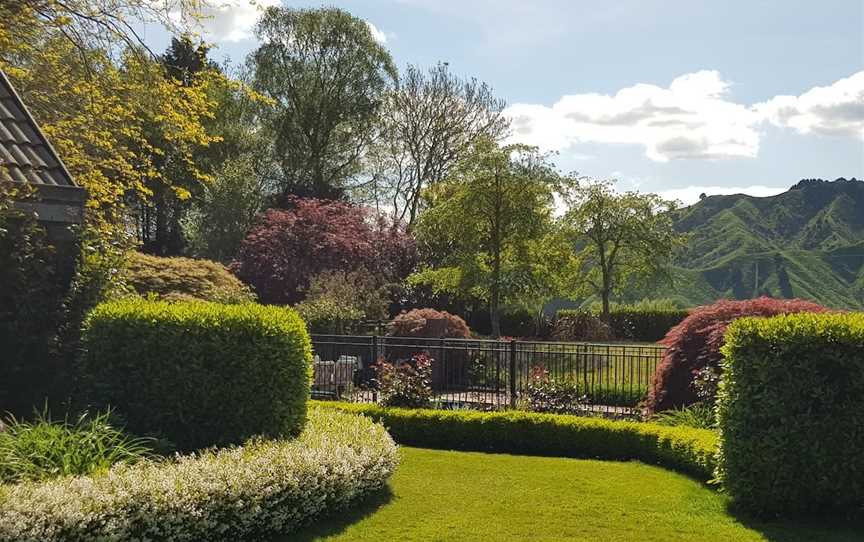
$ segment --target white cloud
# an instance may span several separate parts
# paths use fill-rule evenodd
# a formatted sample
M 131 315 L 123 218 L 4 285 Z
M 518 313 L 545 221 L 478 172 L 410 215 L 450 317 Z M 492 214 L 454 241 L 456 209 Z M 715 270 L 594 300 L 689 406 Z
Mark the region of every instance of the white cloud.
M 726 96 L 729 85 L 716 71 L 702 71 L 677 77 L 667 88 L 642 83 L 619 90 L 615 95 L 589 94 L 566 95 L 550 107 L 532 104 L 515 104 L 507 108 L 506 114 L 512 119 L 514 130 L 513 139 L 537 145 L 550 150 L 559 150 L 580 142 L 644 144 L 646 155 L 652 160 L 663 162 L 674 159 L 699 158 L 752 157 L 758 153 L 759 137 L 757 130 L 759 116 L 747 107 L 728 101 Z
M 236 42 L 247 40 L 253 37 L 252 31 L 263 10 L 268 7 L 280 5 L 280 0 L 217 0 L 201 9 L 204 17 L 200 24 L 202 34 L 208 39 L 217 43 L 221 41 Z
M 864 70 L 840 80 L 827 87 L 815 87 L 799 96 L 779 96 L 753 107 L 769 121 L 778 126 L 791 128 L 802 134 L 813 133 L 823 135 L 858 137 L 864 139 Z
M 684 205 L 689 205 L 699 201 L 699 196 L 704 193 L 709 196 L 716 195 L 743 194 L 758 197 L 763 197 L 772 196 L 786 191 L 789 187 L 773 187 L 761 185 L 753 185 L 742 187 L 700 186 L 690 186 L 682 188 L 663 190 L 657 192 L 662 198 L 673 200 L 680 200 Z
M 380 30 L 372 23 L 368 21 L 365 21 L 370 30 L 373 37 L 379 44 L 386 44 L 387 40 L 387 36 L 384 32 Z
M 662 162 L 680 159 L 755 158 L 759 152 L 760 128 L 764 122 L 791 127 L 801 132 L 844 136 L 857 135 L 864 138 L 864 71 L 826 87 L 816 87 L 798 97 L 779 96 L 765 103 L 749 106 L 733 102 L 729 96 L 730 84 L 716 71 L 704 70 L 679 76 L 667 87 L 641 83 L 621 89 L 613 95 L 590 93 L 562 96 L 552 107 L 536 104 L 514 104 L 505 110 L 512 122 L 512 140 L 537 145 L 546 150 L 561 150 L 578 143 L 635 144 L 644 146 L 646 156 L 653 161 Z

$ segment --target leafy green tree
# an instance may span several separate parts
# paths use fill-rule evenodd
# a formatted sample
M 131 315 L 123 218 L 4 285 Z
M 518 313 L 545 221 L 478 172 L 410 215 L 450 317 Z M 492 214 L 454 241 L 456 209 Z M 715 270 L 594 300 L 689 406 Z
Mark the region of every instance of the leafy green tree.
M 554 196 L 559 180 L 548 160 L 533 148 L 520 145 L 501 146 L 487 138 L 479 140 L 446 179 L 430 188 L 427 195 L 431 207 L 420 216 L 414 232 L 427 254 L 432 254 L 432 265 L 412 276 L 412 282 L 430 284 L 435 291 L 454 292 L 477 297 L 488 302 L 493 336 L 500 336 L 500 312 L 503 304 L 523 304 L 528 300 L 537 298 L 553 286 L 554 251 L 551 247 L 555 238 L 553 218 Z
M 183 225 L 189 247 L 195 256 L 219 261 L 227 264 L 235 257 L 244 238 L 252 226 L 257 215 L 264 209 L 268 195 L 267 181 L 259 175 L 255 168 L 254 157 L 247 154 L 226 161 L 212 174 L 212 181 L 203 186 L 201 193 L 194 201 L 191 209 L 185 219 Z
M 367 23 L 337 8 L 301 9 L 271 7 L 267 9 L 257 27 L 257 34 L 262 44 L 249 58 L 254 74 L 255 88 L 272 100 L 274 105 L 263 109 L 263 120 L 274 141 L 274 153 L 282 169 L 281 191 L 283 195 L 336 199 L 342 196 L 346 182 L 359 172 L 361 156 L 371 140 L 378 111 L 387 88 L 397 76 L 396 68 L 388 51 L 375 41 Z
M 563 218 L 574 256 L 572 286 L 574 295 L 596 294 L 601 298 L 603 320 L 608 322 L 611 297 L 624 286 L 640 281 L 661 278 L 672 280 L 667 267 L 677 247 L 683 244 L 683 237 L 675 232 L 670 212 L 677 207 L 677 202 L 665 200 L 656 194 L 633 192 L 618 193 L 610 181 L 596 182 L 581 178 L 568 193 L 569 210 Z

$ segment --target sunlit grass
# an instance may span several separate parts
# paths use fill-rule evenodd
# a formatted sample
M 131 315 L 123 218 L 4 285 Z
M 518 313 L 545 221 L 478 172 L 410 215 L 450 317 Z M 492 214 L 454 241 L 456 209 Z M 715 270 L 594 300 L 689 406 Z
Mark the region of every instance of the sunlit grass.
M 403 448 L 403 462 L 392 479 L 388 490 L 358 509 L 337 514 L 290 538 L 296 540 L 377 542 L 388 541 L 549 541 L 660 542 L 679 541 L 724 542 L 732 541 L 833 542 L 860 540 L 861 525 L 837 523 L 754 523 L 739 519 L 728 512 L 725 496 L 683 475 L 640 463 L 548 458 Z

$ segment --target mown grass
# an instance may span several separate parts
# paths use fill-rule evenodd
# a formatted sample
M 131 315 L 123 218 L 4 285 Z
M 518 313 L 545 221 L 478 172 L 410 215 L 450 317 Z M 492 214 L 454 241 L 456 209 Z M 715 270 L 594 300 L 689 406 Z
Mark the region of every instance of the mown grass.
M 634 462 L 613 462 L 402 448 L 403 461 L 386 490 L 357 508 L 319 521 L 314 526 L 281 540 L 320 541 L 485 541 L 489 540 L 643 542 L 693 541 L 840 542 L 861 540 L 864 525 L 847 523 L 754 523 L 739 519 L 727 511 L 727 501 L 721 494 L 687 477 L 663 469 Z

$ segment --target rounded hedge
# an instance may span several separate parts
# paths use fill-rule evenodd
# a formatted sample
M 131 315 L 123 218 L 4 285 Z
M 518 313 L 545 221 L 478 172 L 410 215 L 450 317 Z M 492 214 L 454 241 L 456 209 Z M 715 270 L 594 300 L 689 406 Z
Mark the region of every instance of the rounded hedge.
M 471 331 L 465 321 L 460 317 L 445 311 L 440 311 L 430 308 L 421 308 L 399 313 L 389 324 L 388 335 L 398 337 L 435 338 L 449 338 L 466 339 L 471 338 Z
M 564 415 L 533 413 L 515 411 L 493 412 L 410 409 L 383 407 L 377 405 L 328 402 L 314 402 L 320 407 L 365 415 L 384 424 L 397 443 L 410 446 L 442 449 L 567 457 L 619 460 L 637 460 L 666 467 L 693 476 L 702 481 L 708 481 L 713 476 L 718 438 L 714 431 L 683 427 L 673 427 L 647 423 L 619 421 Z
M 129 253 L 121 278 L 137 293 L 143 296 L 153 295 L 161 299 L 179 301 L 199 300 L 226 303 L 238 303 L 255 301 L 255 295 L 252 290 L 235 276 L 222 264 L 208 260 L 177 257 L 158 257 L 133 251 Z
M 136 434 L 159 435 L 183 450 L 241 442 L 253 435 L 280 436 L 298 434 L 303 427 L 311 379 L 311 345 L 304 323 L 293 310 L 249 303 L 232 305 L 198 302 L 172 303 L 139 299 L 124 299 L 101 304 L 88 315 L 83 332 L 83 356 L 77 368 L 79 400 L 89 407 L 112 407 L 125 418 L 129 430 Z
M 176 542 L 260 540 L 295 531 L 317 515 L 335 511 L 383 487 L 398 464 L 398 449 L 383 427 L 363 417 L 311 409 L 305 431 L 295 440 L 252 441 L 243 446 L 156 462 L 147 461 L 130 466 L 116 466 L 101 476 L 66 477 L 46 482 L 0 486 L 0 541 L 79 542 L 98 540 L 171 540 Z
M 679 324 L 670 330 L 661 343 L 668 347 L 656 369 L 645 404 L 647 412 L 651 414 L 668 409 L 685 407 L 701 401 L 693 385 L 697 372 L 704 369 L 719 371 L 722 358 L 721 348 L 724 343 L 724 334 L 729 324 L 738 318 L 749 316 L 769 316 L 802 312 L 825 312 L 827 308 L 812 302 L 798 299 L 784 300 L 762 297 L 748 300 L 722 300 L 713 304 L 696 308 Z
M 724 348 L 724 374 L 718 395 L 717 411 L 722 440 L 716 475 L 737 506 L 756 515 L 785 515 L 832 510 L 864 512 L 864 424 L 860 418 L 864 409 L 864 313 L 852 314 L 797 314 L 765 319 L 749 318 L 738 320 L 729 327 Z

